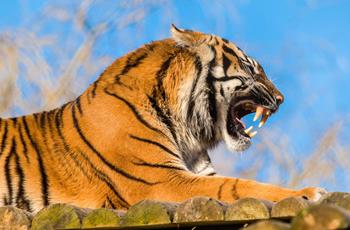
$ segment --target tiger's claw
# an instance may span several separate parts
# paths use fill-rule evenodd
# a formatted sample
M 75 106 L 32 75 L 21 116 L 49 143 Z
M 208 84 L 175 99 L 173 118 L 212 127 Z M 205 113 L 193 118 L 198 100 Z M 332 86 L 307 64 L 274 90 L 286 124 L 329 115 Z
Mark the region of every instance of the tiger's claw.
M 317 201 L 319 201 L 323 195 L 327 194 L 329 192 L 326 189 L 317 187 L 310 187 L 308 188 L 302 189 L 300 195 L 302 197 L 305 199 L 316 202 Z

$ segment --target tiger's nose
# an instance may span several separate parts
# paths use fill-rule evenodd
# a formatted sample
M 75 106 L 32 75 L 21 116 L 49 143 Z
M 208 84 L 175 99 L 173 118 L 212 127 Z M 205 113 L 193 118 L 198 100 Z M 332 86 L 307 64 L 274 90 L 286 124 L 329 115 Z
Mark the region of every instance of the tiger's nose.
M 284 100 L 283 96 L 279 95 L 278 96 L 277 94 L 276 99 L 278 105 L 282 104 Z

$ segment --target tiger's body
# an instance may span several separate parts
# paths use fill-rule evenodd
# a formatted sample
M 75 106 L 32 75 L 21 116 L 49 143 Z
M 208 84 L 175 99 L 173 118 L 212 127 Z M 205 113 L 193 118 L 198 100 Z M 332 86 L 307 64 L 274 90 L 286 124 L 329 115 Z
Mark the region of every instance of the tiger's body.
M 248 180 L 217 176 L 211 164 L 207 151 L 223 139 L 231 150 L 244 151 L 250 145 L 250 137 L 242 132 L 241 117 L 257 108 L 263 108 L 263 119 L 276 110 L 284 98 L 266 77 L 260 65 L 253 59 L 247 56 L 233 44 L 217 36 L 179 29 L 172 27 L 173 38 L 154 42 L 144 46 L 118 59 L 102 73 L 99 79 L 74 101 L 54 110 L 21 117 L 0 120 L 0 205 L 12 205 L 35 212 L 52 203 L 67 203 L 90 208 L 106 207 L 126 209 L 131 205 L 143 199 L 153 199 L 179 202 L 193 196 L 202 195 L 230 202 L 242 197 L 255 197 L 275 201 L 291 196 L 303 196 L 316 200 L 323 191 L 317 188 L 294 190 Z

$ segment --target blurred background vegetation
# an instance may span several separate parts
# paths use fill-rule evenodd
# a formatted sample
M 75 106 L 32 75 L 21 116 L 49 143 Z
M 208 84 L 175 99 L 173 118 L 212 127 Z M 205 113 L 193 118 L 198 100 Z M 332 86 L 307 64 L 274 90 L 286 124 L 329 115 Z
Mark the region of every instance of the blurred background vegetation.
M 301 187 L 306 185 L 321 186 L 330 190 L 349 191 L 350 187 L 350 133 L 350 92 L 350 32 L 347 23 L 350 19 L 350 3 L 346 1 L 314 0 L 296 1 L 282 0 L 277 5 L 275 1 L 221 0 L 179 0 L 175 1 L 155 0 L 122 0 L 114 1 L 102 0 L 62 1 L 26 0 L 5 1 L 0 7 L 0 117 L 16 116 L 54 108 L 76 97 L 84 91 L 114 59 L 148 42 L 168 37 L 170 24 L 175 23 L 178 27 L 191 29 L 219 35 L 233 41 L 249 54 L 259 60 L 272 80 L 286 96 L 286 101 L 277 114 L 273 116 L 254 139 L 254 146 L 245 153 L 232 154 L 222 145 L 211 152 L 214 164 L 219 173 L 230 176 L 239 176 L 294 187 Z

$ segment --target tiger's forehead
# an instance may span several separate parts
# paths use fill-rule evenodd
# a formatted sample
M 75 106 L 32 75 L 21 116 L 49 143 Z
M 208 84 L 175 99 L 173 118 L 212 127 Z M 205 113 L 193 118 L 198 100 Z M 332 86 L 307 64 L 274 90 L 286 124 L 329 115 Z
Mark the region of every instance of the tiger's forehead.
M 213 35 L 215 38 L 216 42 L 216 46 L 217 46 L 224 49 L 227 48 L 233 51 L 236 56 L 243 60 L 247 59 L 247 55 L 237 46 L 235 44 L 224 38 L 222 38 L 218 36 Z M 230 54 L 230 51 L 229 52 Z
M 222 38 L 218 36 L 212 35 L 214 37 L 210 40 L 215 40 L 215 42 L 213 45 L 218 52 L 216 54 L 218 59 L 222 59 L 223 55 L 228 56 L 228 57 L 232 62 L 237 63 L 245 70 L 250 67 L 250 72 L 254 74 L 258 74 L 262 73 L 260 64 L 253 58 L 250 57 L 242 50 L 236 45 L 228 40 L 224 38 Z

